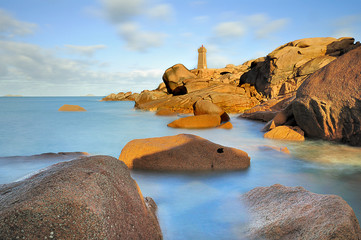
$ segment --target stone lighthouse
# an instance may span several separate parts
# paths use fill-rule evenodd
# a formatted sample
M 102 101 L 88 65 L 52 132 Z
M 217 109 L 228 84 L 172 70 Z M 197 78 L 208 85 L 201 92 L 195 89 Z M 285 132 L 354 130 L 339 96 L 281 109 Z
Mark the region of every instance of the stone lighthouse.
M 205 69 L 207 68 L 206 55 L 206 51 L 207 51 L 205 47 L 202 45 L 203 46 L 198 49 L 198 64 L 197 69 Z

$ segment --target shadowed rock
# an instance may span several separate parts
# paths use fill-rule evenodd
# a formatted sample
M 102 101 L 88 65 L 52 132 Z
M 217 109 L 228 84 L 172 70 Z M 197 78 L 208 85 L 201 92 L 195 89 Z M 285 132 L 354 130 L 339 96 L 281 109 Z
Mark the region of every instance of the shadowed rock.
M 76 105 L 71 105 L 65 104 L 59 108 L 58 111 L 86 111 L 83 107 Z
M 181 134 L 179 135 L 155 138 L 139 139 L 133 140 L 126 144 L 121 153 L 119 159 L 124 162 L 131 169 L 164 170 L 185 170 L 189 171 L 202 170 L 221 170 L 244 169 L 249 167 L 250 163 L 250 159 L 247 153 L 241 150 L 216 144 L 197 136 L 188 134 Z
M 0 185 L 0 239 L 80 239 L 162 239 L 160 228 L 153 210 L 155 206 L 148 206 L 151 200 L 144 199 L 136 183 L 131 177 L 128 168 L 120 161 L 110 156 L 94 156 L 92 157 L 85 157 L 67 162 L 59 163 L 23 181 L 8 184 Z
M 361 230 L 357 219 L 352 209 L 341 197 L 334 195 L 325 195 L 313 193 L 306 190 L 302 187 L 286 187 L 279 184 L 276 184 L 269 187 L 258 187 L 244 194 L 242 198 L 248 207 L 251 216 L 249 224 L 243 236 L 249 239 L 318 239 L 323 240 L 334 239 L 357 240 L 361 239 Z
M 221 118 L 221 122 L 226 122 L 230 120 L 230 118 L 226 112 L 221 108 L 215 104 L 210 101 L 201 99 L 195 103 L 193 107 L 194 109 L 194 115 L 206 115 L 204 114 L 219 115 Z
M 187 92 L 185 88 L 183 89 L 179 89 L 179 87 L 183 87 L 183 81 L 187 79 L 193 78 L 197 77 L 187 69 L 184 65 L 180 64 L 177 64 L 167 69 L 163 75 L 163 81 L 165 84 L 168 91 L 168 93 L 172 94 L 175 92 L 174 91 L 179 95 L 185 94 Z
M 293 114 L 298 126 L 302 128 L 309 137 L 340 141 L 353 145 L 361 146 L 361 50 L 361 46 L 356 49 L 352 50 L 310 76 L 297 91 L 296 99 L 292 104 Z

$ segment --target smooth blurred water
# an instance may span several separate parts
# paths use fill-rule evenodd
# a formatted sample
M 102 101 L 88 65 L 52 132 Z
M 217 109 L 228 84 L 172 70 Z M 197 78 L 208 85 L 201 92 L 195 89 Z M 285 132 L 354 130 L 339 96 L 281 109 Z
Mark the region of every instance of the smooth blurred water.
M 263 123 L 230 117 L 234 128 L 230 130 L 222 129 L 196 130 L 173 129 L 165 126 L 178 117 L 158 117 L 152 112 L 137 111 L 133 109 L 134 102 L 100 102 L 98 97 L 24 97 L 22 98 L 0 98 L 0 157 L 30 155 L 51 152 L 64 152 L 81 151 L 93 154 L 103 154 L 118 157 L 124 145 L 132 139 L 175 135 L 181 133 L 195 134 L 220 144 L 238 148 L 247 152 L 251 158 L 251 167 L 243 171 L 219 172 L 167 173 L 133 171 L 132 175 L 138 183 L 144 195 L 152 197 L 157 202 L 159 219 L 165 239 L 242 239 L 241 232 L 248 216 L 240 201 L 240 195 L 258 186 L 267 186 L 277 183 L 289 186 L 302 186 L 311 192 L 339 195 L 350 204 L 359 219 L 361 219 L 361 149 L 322 141 L 289 142 L 264 139 L 261 131 Z M 32 172 L 51 165 L 54 161 L 18 161 L 14 162 L 0 162 L 0 183 L 7 183 L 18 179 Z M 64 104 L 76 104 L 85 108 L 87 112 L 58 112 L 58 108 Z M 267 149 L 263 146 L 287 146 L 291 153 L 290 155 Z

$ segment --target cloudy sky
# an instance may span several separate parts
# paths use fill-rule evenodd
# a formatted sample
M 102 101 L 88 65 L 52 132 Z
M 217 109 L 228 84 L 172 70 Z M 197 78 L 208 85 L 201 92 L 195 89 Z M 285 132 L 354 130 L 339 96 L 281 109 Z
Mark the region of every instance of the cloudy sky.
M 342 1 L 318 0 L 291 1 L 287 0 L 260 0 L 256 1 L 230 0 L 217 1 L 177 0 L 171 1 L 151 0 L 0 0 L 0 95 L 13 94 L 32 96 L 73 96 L 91 94 L 106 95 L 112 92 L 129 91 L 139 92 L 144 89 L 153 89 L 157 87 L 165 70 L 174 64 L 182 63 L 189 69 L 195 68 L 197 63 L 197 49 L 203 44 L 207 48 L 208 68 L 224 67 L 227 63 L 238 65 L 248 60 L 266 55 L 278 46 L 293 40 L 310 37 L 336 37 L 349 36 L 361 41 L 361 0 Z

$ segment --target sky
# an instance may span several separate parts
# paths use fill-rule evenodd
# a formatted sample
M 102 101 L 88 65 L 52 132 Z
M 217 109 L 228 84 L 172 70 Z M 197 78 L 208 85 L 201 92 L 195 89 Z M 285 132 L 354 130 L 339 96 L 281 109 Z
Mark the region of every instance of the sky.
M 306 0 L 302 1 L 276 0 L 260 0 L 256 1 L 230 0 L 215 1 L 181 0 L 167 1 L 154 0 L 0 0 L 0 95 L 47 96 L 83 96 L 89 94 L 100 96 L 126 91 L 139 92 L 145 89 L 153 90 L 161 83 L 164 71 L 175 64 L 182 63 L 189 69 L 197 67 L 197 49 L 203 44 L 207 49 L 207 58 L 208 68 L 220 68 L 230 64 L 239 65 L 249 60 L 265 56 L 277 47 L 294 40 L 312 37 L 354 37 L 356 41 L 361 41 L 361 0 L 340 1 L 336 0 Z

